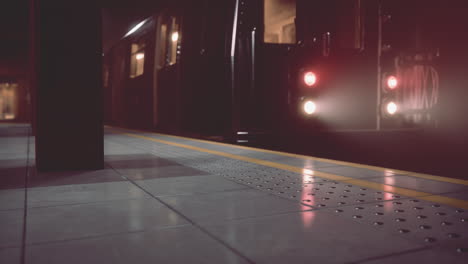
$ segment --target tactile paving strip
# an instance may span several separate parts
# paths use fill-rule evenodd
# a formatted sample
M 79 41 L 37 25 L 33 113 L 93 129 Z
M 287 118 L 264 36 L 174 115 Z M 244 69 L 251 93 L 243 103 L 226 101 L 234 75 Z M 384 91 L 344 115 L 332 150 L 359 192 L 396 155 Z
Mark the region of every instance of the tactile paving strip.
M 424 242 L 430 244 L 436 243 L 455 248 L 459 251 L 466 251 L 468 247 L 468 213 L 463 210 L 415 199 L 401 199 L 396 201 L 388 201 L 371 204 L 354 205 L 331 209 L 334 212 L 350 219 L 375 226 L 376 228 L 393 233 L 397 233 L 411 240 L 418 242 Z
M 172 160 L 183 165 L 225 177 L 238 183 L 288 199 L 295 200 L 313 208 L 328 210 L 354 221 L 372 225 L 381 230 L 388 233 L 396 233 L 408 239 L 413 241 L 446 247 L 468 254 L 468 213 L 462 210 L 418 200 L 390 193 L 368 189 L 342 182 L 333 181 L 308 174 L 300 174 L 260 165 L 213 155 L 192 150 L 178 148 L 155 142 L 148 144 L 146 140 L 121 136 L 113 138 L 113 141 L 123 144 L 132 144 L 157 156 Z

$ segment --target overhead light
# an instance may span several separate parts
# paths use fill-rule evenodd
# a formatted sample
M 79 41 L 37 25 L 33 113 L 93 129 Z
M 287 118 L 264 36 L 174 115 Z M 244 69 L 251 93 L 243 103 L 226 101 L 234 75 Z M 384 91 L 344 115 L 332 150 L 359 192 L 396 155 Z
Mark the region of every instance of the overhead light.
M 172 32 L 171 38 L 173 42 L 177 42 L 179 38 L 179 33 L 178 32 L 174 32 L 173 34 Z
M 136 59 L 139 60 L 140 60 L 144 58 L 144 53 L 137 53 L 136 55 Z
M 135 32 L 145 24 L 146 20 L 147 19 L 143 20 L 143 21 L 139 23 L 135 26 L 129 31 L 128 31 L 124 37 L 126 37 L 134 33 Z

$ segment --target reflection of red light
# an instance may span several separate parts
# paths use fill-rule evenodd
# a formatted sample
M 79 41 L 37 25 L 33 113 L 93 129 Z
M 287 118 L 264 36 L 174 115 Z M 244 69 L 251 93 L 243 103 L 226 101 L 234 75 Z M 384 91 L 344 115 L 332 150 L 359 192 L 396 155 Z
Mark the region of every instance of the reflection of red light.
M 304 81 L 307 86 L 313 86 L 317 81 L 317 77 L 315 73 L 311 72 L 306 72 L 304 75 Z
M 315 197 L 311 194 L 313 191 L 313 184 L 305 184 L 307 185 L 303 185 L 302 189 L 301 200 L 303 204 L 312 205 L 316 204 L 315 203 Z M 315 216 L 315 212 L 302 212 L 302 221 L 303 227 L 307 228 L 311 227 L 313 221 Z M 311 208 L 307 206 L 303 205 L 302 206 L 301 210 L 310 210 Z
M 388 88 L 393 90 L 393 89 L 397 88 L 398 84 L 398 79 L 394 76 L 389 76 L 387 79 L 387 86 Z

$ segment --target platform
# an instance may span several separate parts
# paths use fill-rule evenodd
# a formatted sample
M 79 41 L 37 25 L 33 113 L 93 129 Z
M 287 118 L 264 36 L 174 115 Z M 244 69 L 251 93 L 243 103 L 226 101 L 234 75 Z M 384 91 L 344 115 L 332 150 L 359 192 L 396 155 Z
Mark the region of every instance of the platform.
M 105 137 L 105 169 L 97 171 L 78 171 L 47 173 L 37 173 L 34 167 L 34 140 L 27 125 L 1 124 L 0 132 L 0 263 L 142 263 L 403 263 L 468 263 L 468 181 L 278 152 L 154 133 L 107 127 Z

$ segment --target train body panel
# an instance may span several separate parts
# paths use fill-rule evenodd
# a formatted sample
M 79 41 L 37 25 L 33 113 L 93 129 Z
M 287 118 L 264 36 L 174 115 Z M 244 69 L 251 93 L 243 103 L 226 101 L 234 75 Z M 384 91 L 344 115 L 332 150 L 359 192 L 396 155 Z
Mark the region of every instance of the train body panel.
M 272 133 L 294 131 L 374 130 L 420 128 L 436 128 L 448 120 L 443 113 L 444 99 L 450 91 L 442 83 L 450 81 L 442 74 L 451 70 L 453 58 L 443 57 L 456 45 L 443 30 L 456 25 L 456 19 L 443 20 L 450 14 L 451 7 L 441 5 L 439 1 L 415 1 L 411 2 L 382 0 L 323 1 L 295 0 L 243 0 L 221 1 L 175 1 L 149 19 L 146 28 L 124 38 L 112 51 L 108 62 L 111 84 L 107 115 L 108 122 L 133 127 L 146 127 L 175 132 L 190 132 L 209 135 L 224 135 L 244 131 L 268 131 Z M 129 77 L 132 66 L 131 46 L 139 41 L 145 42 L 145 55 L 144 71 L 141 76 Z M 304 74 L 312 72 L 317 83 L 309 87 L 304 82 Z M 388 87 L 389 79 L 396 85 L 393 89 Z M 313 108 L 312 114 L 305 113 Z

